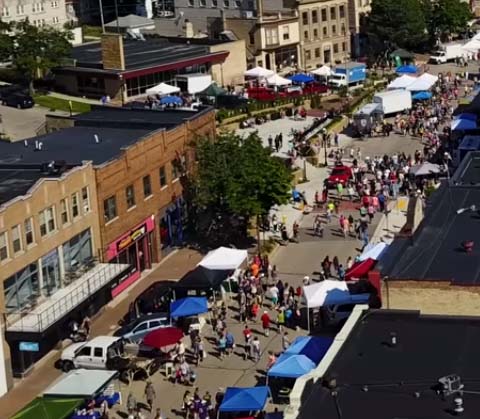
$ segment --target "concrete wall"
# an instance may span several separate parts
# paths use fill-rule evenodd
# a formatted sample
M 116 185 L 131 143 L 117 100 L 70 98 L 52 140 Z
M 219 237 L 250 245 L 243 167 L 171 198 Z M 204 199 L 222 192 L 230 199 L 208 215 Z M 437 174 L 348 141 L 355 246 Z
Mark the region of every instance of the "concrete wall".
M 215 133 L 215 116 L 212 110 L 190 122 L 169 131 L 160 130 L 124 150 L 121 156 L 110 163 L 96 169 L 96 179 L 98 191 L 98 212 L 100 220 L 100 227 L 102 247 L 104 251 L 108 245 L 125 233 L 149 217 L 158 215 L 161 209 L 171 204 L 174 196 L 181 196 L 182 186 L 179 179 L 173 181 L 172 176 L 172 161 L 179 155 L 187 153 L 189 157 L 188 161 L 193 162 L 193 153 L 189 145 L 200 136 L 207 135 L 214 137 Z M 117 217 L 107 223 L 104 219 L 104 200 L 112 196 L 116 196 Z M 125 195 L 125 190 L 128 185 L 134 185 L 136 205 L 128 210 Z M 152 190 L 152 195 L 145 199 L 143 195 L 143 179 L 145 175 L 150 175 Z M 164 166 L 166 170 L 168 183 L 164 188 L 160 186 L 159 168 Z M 156 242 L 153 248 L 158 251 L 160 247 L 158 222 L 156 222 Z M 161 256 L 157 253 L 152 256 L 155 263 Z
M 211 71 L 213 80 L 217 82 L 217 84 L 224 86 L 231 85 L 243 84 L 244 80 L 244 73 L 247 68 L 246 48 L 245 41 L 242 39 L 237 41 L 216 45 L 210 47 L 210 52 L 230 51 L 224 63 L 216 64 L 212 65 Z
M 30 23 L 37 26 L 52 26 L 59 29 L 63 28 L 65 23 L 66 23 L 70 20 L 67 14 L 67 10 L 65 0 L 44 1 L 38 0 L 24 0 L 20 1 L 16 0 L 5 0 L 1 3 L 4 10 L 2 16 L 2 21 L 6 22 L 19 21 L 24 20 L 28 18 Z
M 395 280 L 385 281 L 382 282 L 382 302 L 384 308 L 415 310 L 419 310 L 424 314 L 461 315 L 480 315 L 480 287 L 476 286 L 460 286 L 452 285 L 447 281 L 399 281 Z

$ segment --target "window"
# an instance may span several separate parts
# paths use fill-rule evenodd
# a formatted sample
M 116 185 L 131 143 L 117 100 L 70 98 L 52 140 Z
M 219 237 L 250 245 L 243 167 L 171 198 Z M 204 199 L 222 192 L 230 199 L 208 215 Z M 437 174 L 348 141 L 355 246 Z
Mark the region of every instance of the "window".
M 229 0 L 225 0 L 223 1 L 224 7 L 225 8 L 229 8 Z
M 105 221 L 107 222 L 113 220 L 117 215 L 116 203 L 116 199 L 115 196 L 112 196 L 104 200 L 104 213 Z
M 174 181 L 179 178 L 180 173 L 179 168 L 179 161 L 177 160 L 172 160 L 171 163 L 171 167 L 172 181 Z
M 345 7 L 342 5 L 340 5 L 339 8 L 339 17 L 341 18 L 345 18 Z
M 135 206 L 135 194 L 133 185 L 129 185 L 128 187 L 127 185 L 125 192 L 126 196 L 127 208 L 131 208 L 131 207 Z
M 235 7 L 237 8 L 241 8 L 241 1 L 237 0 L 235 2 Z
M 194 7 L 194 0 L 188 0 L 188 6 L 190 7 Z
M 304 31 L 304 38 L 306 41 L 309 37 L 309 35 L 308 31 Z
M 320 48 L 315 48 L 315 58 L 319 58 L 320 56 Z
M 29 246 L 34 243 L 33 221 L 33 218 L 29 218 L 24 221 L 25 240 L 26 246 Z
M 305 58 L 306 60 L 310 60 L 311 58 L 311 54 L 310 50 L 305 50 Z
M 253 12 L 254 8 L 254 2 L 250 0 L 249 0 L 247 4 L 248 5 L 247 9 L 248 7 L 248 10 L 252 10 Z
M 218 6 L 218 1 L 216 0 L 212 0 L 212 8 L 217 8 Z
M 63 243 L 63 257 L 65 270 L 69 271 L 82 265 L 87 261 L 90 261 L 92 257 L 92 245 L 90 228 L 76 235 L 66 242 Z
M 255 33 L 251 32 L 249 34 L 249 42 L 251 45 L 255 44 L 255 39 L 254 34 Z
M 314 29 L 313 31 L 313 35 L 314 39 L 318 39 L 318 29 Z
M 148 326 L 148 323 L 146 322 L 144 323 L 142 323 L 135 328 L 134 331 L 134 332 L 138 332 L 142 331 L 147 330 Z
M 53 24 L 55 24 L 59 23 L 59 18 L 55 16 L 52 20 Z
M 68 207 L 68 203 L 66 198 L 60 201 L 61 221 L 62 225 L 66 224 L 69 220 Z
M 72 214 L 72 218 L 74 219 L 79 216 L 79 210 L 78 193 L 73 193 L 71 196 Z
M 338 53 L 339 51 L 338 44 L 336 43 L 334 44 L 333 45 L 333 51 L 334 53 Z
M 309 24 L 308 13 L 309 12 L 303 12 L 302 15 L 302 23 L 303 25 L 307 25 Z
M 332 30 L 331 28 L 332 32 L 332 35 L 336 35 L 336 25 L 332 25 Z
M 342 51 L 346 51 L 346 42 L 342 42 Z
M 312 23 L 318 23 L 318 14 L 317 10 L 313 10 L 312 13 Z
M 82 201 L 83 213 L 85 214 L 90 212 L 89 192 L 88 187 L 84 187 L 81 191 Z
M 17 5 L 17 15 L 21 15 L 25 14 L 25 12 L 24 5 Z
M 16 253 L 20 252 L 23 248 L 21 236 L 21 229 L 20 225 L 17 225 L 12 228 L 12 236 L 13 252 Z
M 5 232 L 1 233 L 0 234 L 0 261 L 4 261 L 4 260 L 8 259 L 8 242 L 7 233 Z
M 206 0 L 200 0 L 199 3 L 200 7 L 206 7 Z
M 95 347 L 94 350 L 94 355 L 92 356 L 96 357 L 100 357 L 99 358 L 103 357 L 103 349 L 100 347 Z
M 327 9 L 323 9 L 321 10 L 322 22 L 326 22 L 327 20 Z
M 59 1 L 53 0 L 55 1 L 51 1 L 51 7 L 53 8 L 57 8 L 59 7 L 58 2 Z
M 323 27 L 323 36 L 327 36 L 328 35 L 327 31 L 327 27 Z
M 89 346 L 85 346 L 81 348 L 76 355 L 77 356 L 86 356 L 90 357 L 91 355 L 91 347 Z
M 14 312 L 32 303 L 32 302 L 39 294 L 38 267 L 36 263 L 28 265 L 23 269 L 5 280 L 4 283 L 4 299 L 7 312 Z
M 143 188 L 144 196 L 145 198 L 152 195 L 151 180 L 149 175 L 143 177 Z
M 164 166 L 159 169 L 160 185 L 162 187 L 166 186 L 167 184 L 167 179 L 165 167 Z
M 289 27 L 288 25 L 284 25 L 282 30 L 283 34 L 283 40 L 288 40 L 290 39 L 289 34 Z
M 330 10 L 330 16 L 331 20 L 335 20 L 336 18 L 336 9 L 335 7 L 331 7 Z
M 42 237 L 53 232 L 55 229 L 55 225 L 54 206 L 47 208 L 39 213 L 39 217 L 40 233 Z
M 8 7 L 2 7 L 1 16 L 4 17 L 8 17 L 10 16 L 10 12 Z
M 267 45 L 276 45 L 279 43 L 278 34 L 278 29 L 276 28 L 265 28 L 266 44 Z

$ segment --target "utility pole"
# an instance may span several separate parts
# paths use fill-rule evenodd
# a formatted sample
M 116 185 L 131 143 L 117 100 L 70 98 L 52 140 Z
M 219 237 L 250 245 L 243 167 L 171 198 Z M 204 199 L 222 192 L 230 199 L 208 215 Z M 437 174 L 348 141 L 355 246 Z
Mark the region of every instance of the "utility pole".
M 116 21 L 117 33 L 120 33 L 119 17 L 118 10 L 118 4 L 117 0 L 114 0 L 115 11 Z
M 105 25 L 103 11 L 103 5 L 102 0 L 99 0 L 100 17 L 101 21 L 102 33 L 105 33 Z

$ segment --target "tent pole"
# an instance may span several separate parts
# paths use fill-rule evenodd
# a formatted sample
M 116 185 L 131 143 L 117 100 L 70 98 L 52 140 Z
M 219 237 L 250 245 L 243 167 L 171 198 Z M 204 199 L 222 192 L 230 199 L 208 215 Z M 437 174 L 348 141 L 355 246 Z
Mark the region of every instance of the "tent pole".
M 308 305 L 307 306 L 307 321 L 308 331 L 310 335 L 310 309 Z

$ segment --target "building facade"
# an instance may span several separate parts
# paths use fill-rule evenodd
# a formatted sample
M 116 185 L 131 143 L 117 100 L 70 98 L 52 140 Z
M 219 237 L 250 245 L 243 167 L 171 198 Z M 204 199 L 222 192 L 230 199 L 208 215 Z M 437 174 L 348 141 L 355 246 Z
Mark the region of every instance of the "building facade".
M 348 61 L 350 57 L 350 40 L 348 0 L 329 0 L 325 1 L 311 0 L 300 0 L 297 4 L 299 16 L 300 33 L 301 57 L 302 68 L 306 70 L 311 70 L 317 68 L 322 65 L 332 65 Z
M 17 1 L 7 0 L 2 2 L 1 11 L 1 18 L 3 22 L 21 21 L 28 18 L 31 24 L 39 27 L 46 26 L 52 26 L 61 29 L 65 24 L 76 20 L 74 9 L 71 3 L 67 4 L 65 0 L 57 0 L 45 1 L 37 0 Z
M 365 54 L 367 39 L 366 35 L 363 32 L 366 17 L 367 17 L 371 10 L 371 0 L 348 0 L 349 18 L 349 27 L 351 35 L 352 45 L 351 44 L 352 52 L 352 57 L 359 57 Z
M 297 12 L 262 13 L 259 17 L 249 18 L 229 18 L 225 19 L 225 29 L 234 33 L 237 38 L 245 40 L 247 52 L 247 63 L 249 67 L 261 66 L 279 73 L 291 71 L 297 68 L 299 62 L 300 48 L 299 26 Z
M 39 179 L 26 193 L 2 203 L 0 210 L 0 263 L 2 274 L 0 297 L 0 308 L 7 323 L 3 325 L 2 342 L 6 335 L 8 345 L 3 345 L 3 358 L 0 363 L 0 370 L 5 364 L 5 374 L 0 374 L 0 382 L 5 378 L 5 383 L 0 383 L 1 395 L 11 384 L 12 374 L 20 375 L 26 372 L 36 360 L 51 349 L 61 333 L 58 322 L 70 310 L 68 299 L 58 299 L 59 307 L 46 304 L 52 295 L 83 288 L 84 280 L 81 273 L 96 260 L 100 243 L 99 224 L 96 212 L 97 203 L 94 171 L 90 162 L 70 170 L 58 177 L 40 177 L 40 167 L 38 167 Z M 19 345 L 20 340 L 38 343 L 38 350 L 31 352 L 22 351 Z M 2 170 L 5 174 L 8 169 L 2 165 Z

